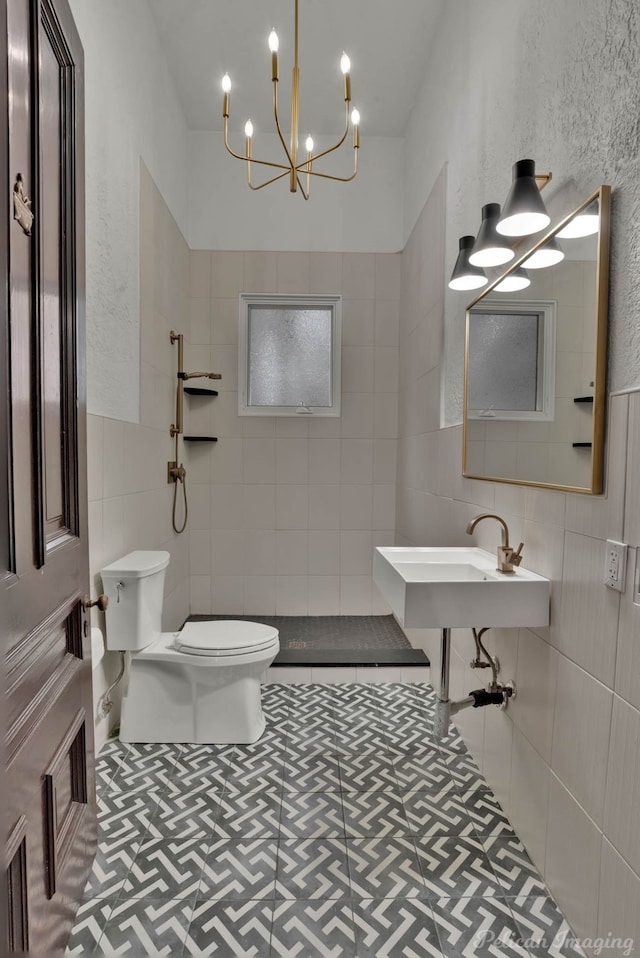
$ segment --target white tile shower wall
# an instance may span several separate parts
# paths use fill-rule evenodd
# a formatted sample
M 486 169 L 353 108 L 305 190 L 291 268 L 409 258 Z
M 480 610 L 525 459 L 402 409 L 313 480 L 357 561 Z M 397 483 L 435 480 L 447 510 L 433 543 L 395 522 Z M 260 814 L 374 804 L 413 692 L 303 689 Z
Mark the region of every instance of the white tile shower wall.
M 177 351 L 170 343 L 169 335 L 171 328 L 189 335 L 184 318 L 189 288 L 189 261 L 187 244 L 146 168 L 141 164 L 140 205 L 141 312 L 140 417 L 136 423 L 88 415 L 88 461 L 90 572 L 94 595 L 102 591 L 100 569 L 127 552 L 138 549 L 164 549 L 170 552 L 171 560 L 166 579 L 163 629 L 178 629 L 189 612 L 188 565 L 201 543 L 189 544 L 189 527 L 182 536 L 174 534 L 171 523 L 173 488 L 166 483 L 167 461 L 174 458 L 168 426 L 175 420 L 175 382 Z M 118 671 L 117 654 L 107 653 L 94 671 L 94 706 L 96 745 L 98 749 L 119 719 L 119 699 L 108 717 L 100 715 L 101 696 Z M 94 611 L 94 625 L 104 630 L 104 616 Z M 188 475 L 189 496 L 194 488 Z
M 640 455 L 640 392 L 611 396 L 607 418 L 606 492 L 596 497 L 464 479 L 461 475 L 462 427 L 440 428 L 439 383 L 442 366 L 444 177 L 440 175 L 402 256 L 402 280 L 396 534 L 399 543 L 421 545 L 470 543 L 463 531 L 470 516 L 493 509 L 506 517 L 516 542 L 523 536 L 525 566 L 552 579 L 551 625 L 547 628 L 495 631 L 484 636 L 491 650 L 503 659 L 502 678 L 516 678 L 519 693 L 506 712 L 468 710 L 456 719 L 467 744 L 504 806 L 576 933 L 582 937 L 608 933 L 638 935 L 637 903 L 640 892 L 640 851 L 638 814 L 640 791 L 640 651 L 640 606 L 633 603 L 630 577 L 626 595 L 609 592 L 601 581 L 606 538 L 624 538 L 634 547 L 639 546 L 640 485 L 636 474 Z M 470 632 L 453 634 L 451 697 L 461 697 L 482 683 L 468 665 L 472 653 Z M 411 641 L 428 649 L 437 675 L 438 633 L 411 631 Z M 498 528 L 483 522 L 474 537 L 475 544 L 491 550 L 497 545 Z M 630 570 L 635 568 L 636 548 L 630 554 Z
M 373 546 L 394 543 L 401 254 L 191 251 L 190 263 L 188 364 L 221 372 L 216 400 L 191 397 L 184 404 L 189 431 L 218 436 L 215 446 L 189 449 L 185 456 L 191 477 L 191 611 L 195 613 L 242 614 L 381 614 L 389 611 L 371 583 Z M 238 295 L 243 292 L 341 293 L 343 297 L 342 416 L 336 419 L 254 418 L 237 415 Z

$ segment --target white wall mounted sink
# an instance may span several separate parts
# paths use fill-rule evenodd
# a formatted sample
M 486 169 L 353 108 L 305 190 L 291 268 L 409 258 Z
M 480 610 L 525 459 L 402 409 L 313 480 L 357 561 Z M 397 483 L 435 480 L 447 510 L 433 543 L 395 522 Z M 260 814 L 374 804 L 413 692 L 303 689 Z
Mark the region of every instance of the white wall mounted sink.
M 408 628 L 519 627 L 546 626 L 549 622 L 550 583 L 548 579 L 518 567 L 512 575 L 501 574 L 496 567 L 496 555 L 478 548 L 377 547 L 374 554 L 373 579 L 402 625 Z

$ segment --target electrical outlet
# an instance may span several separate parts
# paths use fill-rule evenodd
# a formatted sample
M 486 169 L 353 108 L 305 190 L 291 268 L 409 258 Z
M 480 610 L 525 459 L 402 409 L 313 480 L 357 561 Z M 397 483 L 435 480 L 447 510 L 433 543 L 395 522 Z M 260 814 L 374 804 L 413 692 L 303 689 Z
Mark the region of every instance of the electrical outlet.
M 606 553 L 604 575 L 604 584 L 608 587 L 619 592 L 624 592 L 625 583 L 627 552 L 627 545 L 613 540 L 607 540 L 606 545 Z

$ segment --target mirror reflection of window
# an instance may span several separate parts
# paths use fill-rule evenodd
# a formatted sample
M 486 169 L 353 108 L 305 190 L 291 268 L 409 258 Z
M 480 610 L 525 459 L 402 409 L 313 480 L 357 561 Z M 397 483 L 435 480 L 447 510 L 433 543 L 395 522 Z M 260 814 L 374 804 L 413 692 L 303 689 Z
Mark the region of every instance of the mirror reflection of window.
M 524 266 L 531 285 L 516 292 L 503 283 L 509 269 L 467 308 L 467 334 L 464 475 L 596 493 L 602 489 L 603 440 L 606 393 L 606 343 L 610 188 L 602 186 L 561 226 L 541 240 L 514 270 Z M 536 268 L 541 258 L 534 255 L 551 244 L 565 255 L 548 268 Z

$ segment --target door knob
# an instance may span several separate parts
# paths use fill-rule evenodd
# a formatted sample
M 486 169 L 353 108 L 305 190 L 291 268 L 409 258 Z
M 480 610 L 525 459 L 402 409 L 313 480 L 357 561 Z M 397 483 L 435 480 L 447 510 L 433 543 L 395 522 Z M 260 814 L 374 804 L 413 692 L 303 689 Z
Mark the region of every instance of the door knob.
M 103 612 L 107 609 L 108 603 L 108 597 L 104 594 L 100 594 L 97 599 L 91 600 L 87 595 L 82 601 L 82 606 L 84 611 L 92 607 L 96 607 Z

